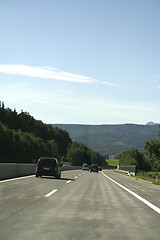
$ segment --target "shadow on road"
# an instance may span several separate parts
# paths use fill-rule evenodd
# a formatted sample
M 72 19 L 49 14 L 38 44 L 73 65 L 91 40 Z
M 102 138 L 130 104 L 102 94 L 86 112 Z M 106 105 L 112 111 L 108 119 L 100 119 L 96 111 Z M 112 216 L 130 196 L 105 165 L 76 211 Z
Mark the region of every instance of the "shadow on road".
M 49 179 L 53 179 L 60 180 L 64 181 L 62 180 L 67 181 L 71 180 L 69 181 L 75 181 L 75 179 L 67 178 L 63 178 L 63 177 L 59 179 L 51 176 L 43 176 L 40 178 Z

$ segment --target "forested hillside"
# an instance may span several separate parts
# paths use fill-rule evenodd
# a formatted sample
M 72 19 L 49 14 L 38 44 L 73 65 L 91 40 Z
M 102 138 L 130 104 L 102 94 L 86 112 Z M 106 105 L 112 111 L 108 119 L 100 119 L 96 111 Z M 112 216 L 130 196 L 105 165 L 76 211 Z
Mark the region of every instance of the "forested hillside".
M 36 120 L 26 112 L 17 113 L 16 110 L 12 111 L 9 107 L 5 109 L 4 104 L 0 102 L 0 162 L 17 163 L 35 163 L 40 157 L 45 156 L 55 157 L 59 159 L 59 161 L 68 162 L 69 164 L 81 166 L 85 162 L 89 164 L 94 163 L 101 165 L 105 163 L 104 156 L 94 151 L 83 144 L 79 142 L 73 142 L 68 132 L 57 127 L 53 127 L 49 124 L 44 124 L 41 120 Z
M 44 124 L 42 121 L 36 120 L 26 112 L 20 111 L 22 112 L 18 114 L 15 109 L 13 112 L 10 108 L 5 108 L 3 102 L 2 105 L 0 103 L 0 162 L 24 162 L 31 163 L 36 161 L 39 157 L 44 156 L 52 156 L 58 158 L 67 154 L 68 146 L 72 141 L 67 131 L 60 129 L 56 127 L 54 128 L 48 124 Z
M 157 138 L 158 125 L 151 125 L 153 126 L 147 125 L 126 124 L 114 125 L 86 125 L 66 124 L 52 124 L 53 127 L 57 126 L 62 129 L 68 131 L 73 141 L 79 141 L 91 148 L 103 154 L 112 154 L 118 156 L 122 151 L 127 150 L 132 148 L 136 148 L 140 151 L 143 151 L 144 147 L 144 142 L 153 138 Z

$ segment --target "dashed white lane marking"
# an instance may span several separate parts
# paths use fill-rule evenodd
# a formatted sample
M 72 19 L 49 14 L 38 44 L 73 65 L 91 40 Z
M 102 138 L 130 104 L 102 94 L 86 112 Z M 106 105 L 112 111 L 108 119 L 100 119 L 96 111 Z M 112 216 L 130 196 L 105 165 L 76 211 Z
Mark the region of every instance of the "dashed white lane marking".
M 66 182 L 67 184 L 71 182 L 71 180 L 69 180 Z
M 54 190 L 45 195 L 45 197 L 49 197 L 56 192 L 57 192 L 57 189 L 54 189 Z
M 160 208 L 159 208 L 148 201 L 132 191 L 120 184 L 111 178 L 107 176 L 107 175 L 102 172 L 103 175 L 111 181 L 113 182 L 123 189 L 128 192 L 135 197 L 145 204 L 149 207 L 155 211 L 159 214 L 160 214 Z
M 74 179 L 75 177 L 75 179 L 79 177 L 75 176 Z

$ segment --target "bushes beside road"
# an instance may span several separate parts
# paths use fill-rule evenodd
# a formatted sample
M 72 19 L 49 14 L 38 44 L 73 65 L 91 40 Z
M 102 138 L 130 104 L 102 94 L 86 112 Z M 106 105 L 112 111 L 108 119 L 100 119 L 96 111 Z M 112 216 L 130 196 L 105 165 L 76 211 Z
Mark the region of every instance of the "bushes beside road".
M 151 182 L 151 183 L 158 184 L 159 186 L 160 182 L 160 172 L 148 172 L 140 171 L 136 173 L 136 176 L 133 176 L 136 178 Z M 158 179 L 157 180 L 159 181 L 156 181 L 156 175 L 158 175 Z

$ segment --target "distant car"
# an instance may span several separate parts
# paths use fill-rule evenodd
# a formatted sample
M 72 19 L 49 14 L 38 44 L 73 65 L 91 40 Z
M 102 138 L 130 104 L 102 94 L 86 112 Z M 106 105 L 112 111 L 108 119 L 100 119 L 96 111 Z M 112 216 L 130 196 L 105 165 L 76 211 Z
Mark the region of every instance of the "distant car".
M 86 170 L 89 171 L 89 167 L 88 164 L 83 164 L 82 169 L 82 170 Z
M 42 157 L 38 160 L 35 173 L 36 177 L 42 177 L 42 175 L 49 176 L 55 176 L 55 178 L 61 178 L 61 172 L 60 165 L 57 159 L 56 158 L 46 157 Z
M 97 172 L 98 174 L 98 165 L 96 164 L 92 164 L 90 168 L 90 172 Z

